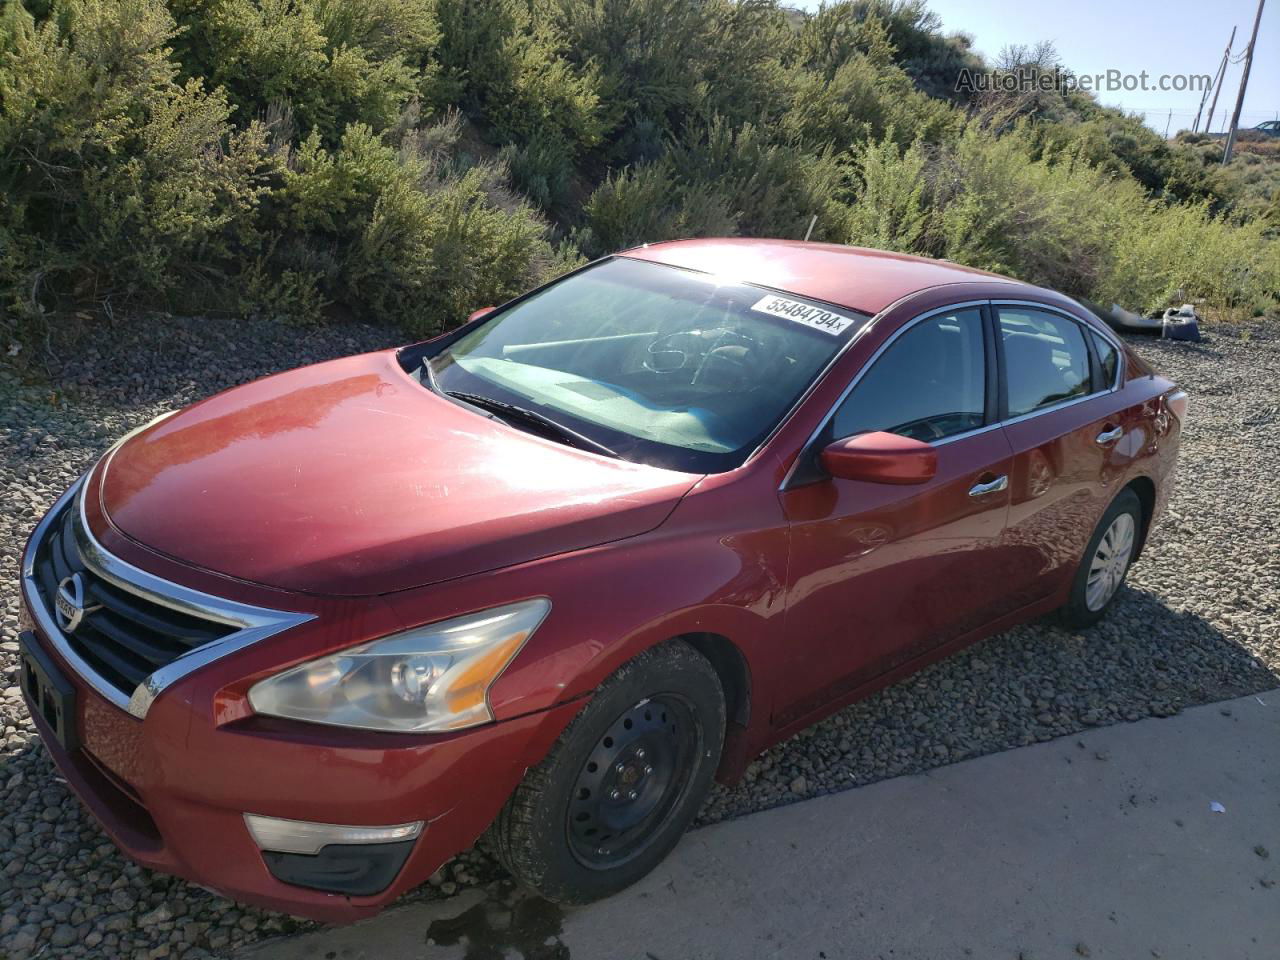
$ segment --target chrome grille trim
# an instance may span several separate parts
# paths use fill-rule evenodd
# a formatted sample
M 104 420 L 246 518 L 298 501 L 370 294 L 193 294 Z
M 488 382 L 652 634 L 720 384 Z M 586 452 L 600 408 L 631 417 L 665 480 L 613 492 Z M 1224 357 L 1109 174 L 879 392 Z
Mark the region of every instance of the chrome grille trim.
M 314 615 L 273 610 L 223 599 L 171 582 L 135 567 L 105 550 L 89 531 L 82 500 L 86 477 L 81 477 L 55 504 L 34 529 L 23 557 L 22 570 L 23 591 L 33 618 L 63 660 L 99 695 L 138 719 L 144 719 L 157 696 L 170 685 L 213 662 L 265 638 L 313 619 Z M 225 636 L 188 651 L 146 677 L 128 696 L 99 674 L 71 645 L 41 594 L 36 576 L 37 550 L 48 535 L 53 522 L 68 508 L 76 511 L 73 522 L 76 543 L 86 566 L 95 574 L 123 591 L 178 612 L 238 628 Z

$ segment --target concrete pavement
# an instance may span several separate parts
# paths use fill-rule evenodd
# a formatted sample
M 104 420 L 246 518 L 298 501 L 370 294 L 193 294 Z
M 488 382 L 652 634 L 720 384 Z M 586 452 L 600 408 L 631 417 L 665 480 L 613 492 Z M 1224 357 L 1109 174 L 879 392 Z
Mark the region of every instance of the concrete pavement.
M 711 826 L 690 834 L 670 858 L 641 884 L 603 903 L 562 911 L 533 897 L 486 903 L 482 892 L 393 910 L 365 923 L 264 944 L 244 955 L 255 960 L 493 960 L 505 956 L 537 960 L 692 960 L 770 958 L 890 958 L 894 960 L 1060 958 L 1275 960 L 1280 956 L 1280 690 L 1185 711 L 1176 717 L 1115 726 L 896 779 Z

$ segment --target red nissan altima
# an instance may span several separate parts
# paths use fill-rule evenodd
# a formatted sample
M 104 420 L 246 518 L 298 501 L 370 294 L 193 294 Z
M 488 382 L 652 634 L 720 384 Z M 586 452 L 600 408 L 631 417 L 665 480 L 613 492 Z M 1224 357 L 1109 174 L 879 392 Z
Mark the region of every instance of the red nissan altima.
M 1105 615 L 1169 493 L 1187 399 L 1071 298 L 943 262 L 837 246 L 764 240 L 700 240 L 648 245 L 594 263 L 426 343 L 305 367 L 239 387 L 157 420 L 114 446 L 36 527 L 23 560 L 22 687 L 42 738 L 65 778 L 128 856 L 244 901 L 326 921 L 349 921 L 376 911 L 482 836 L 516 878 L 557 902 L 587 902 L 639 879 L 674 847 L 715 777 L 732 782 L 759 750 L 978 638 L 1053 610 L 1080 627 Z

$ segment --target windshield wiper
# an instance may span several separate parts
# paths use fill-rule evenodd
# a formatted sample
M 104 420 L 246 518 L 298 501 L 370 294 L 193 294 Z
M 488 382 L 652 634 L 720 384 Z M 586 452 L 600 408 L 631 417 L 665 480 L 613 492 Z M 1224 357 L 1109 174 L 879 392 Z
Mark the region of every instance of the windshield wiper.
M 421 362 L 422 374 L 422 380 L 430 390 L 443 396 L 444 392 L 440 388 L 430 361 L 431 357 L 424 357 Z
M 620 455 L 608 447 L 538 412 L 504 401 L 482 395 L 458 391 L 446 391 L 445 395 L 495 413 L 504 418 L 518 420 L 542 429 L 549 432 L 562 441 L 570 445 L 591 450 L 617 459 Z

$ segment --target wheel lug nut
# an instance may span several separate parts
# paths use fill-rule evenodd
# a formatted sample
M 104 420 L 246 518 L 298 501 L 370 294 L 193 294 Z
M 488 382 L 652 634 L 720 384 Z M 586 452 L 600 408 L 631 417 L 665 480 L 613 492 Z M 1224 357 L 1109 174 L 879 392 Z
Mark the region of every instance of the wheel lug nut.
M 646 763 L 644 766 L 644 770 L 646 777 L 653 772 L 653 768 Z
M 615 765 L 615 772 L 622 774 L 625 770 L 625 765 L 620 762 Z
M 613 800 L 617 800 L 621 798 L 621 792 L 617 789 L 613 789 L 610 793 L 610 798 Z
M 634 790 L 628 792 L 628 800 L 634 800 L 638 798 L 638 792 Z
M 643 747 L 637 747 L 635 751 L 635 756 L 642 759 L 645 755 L 645 751 Z

